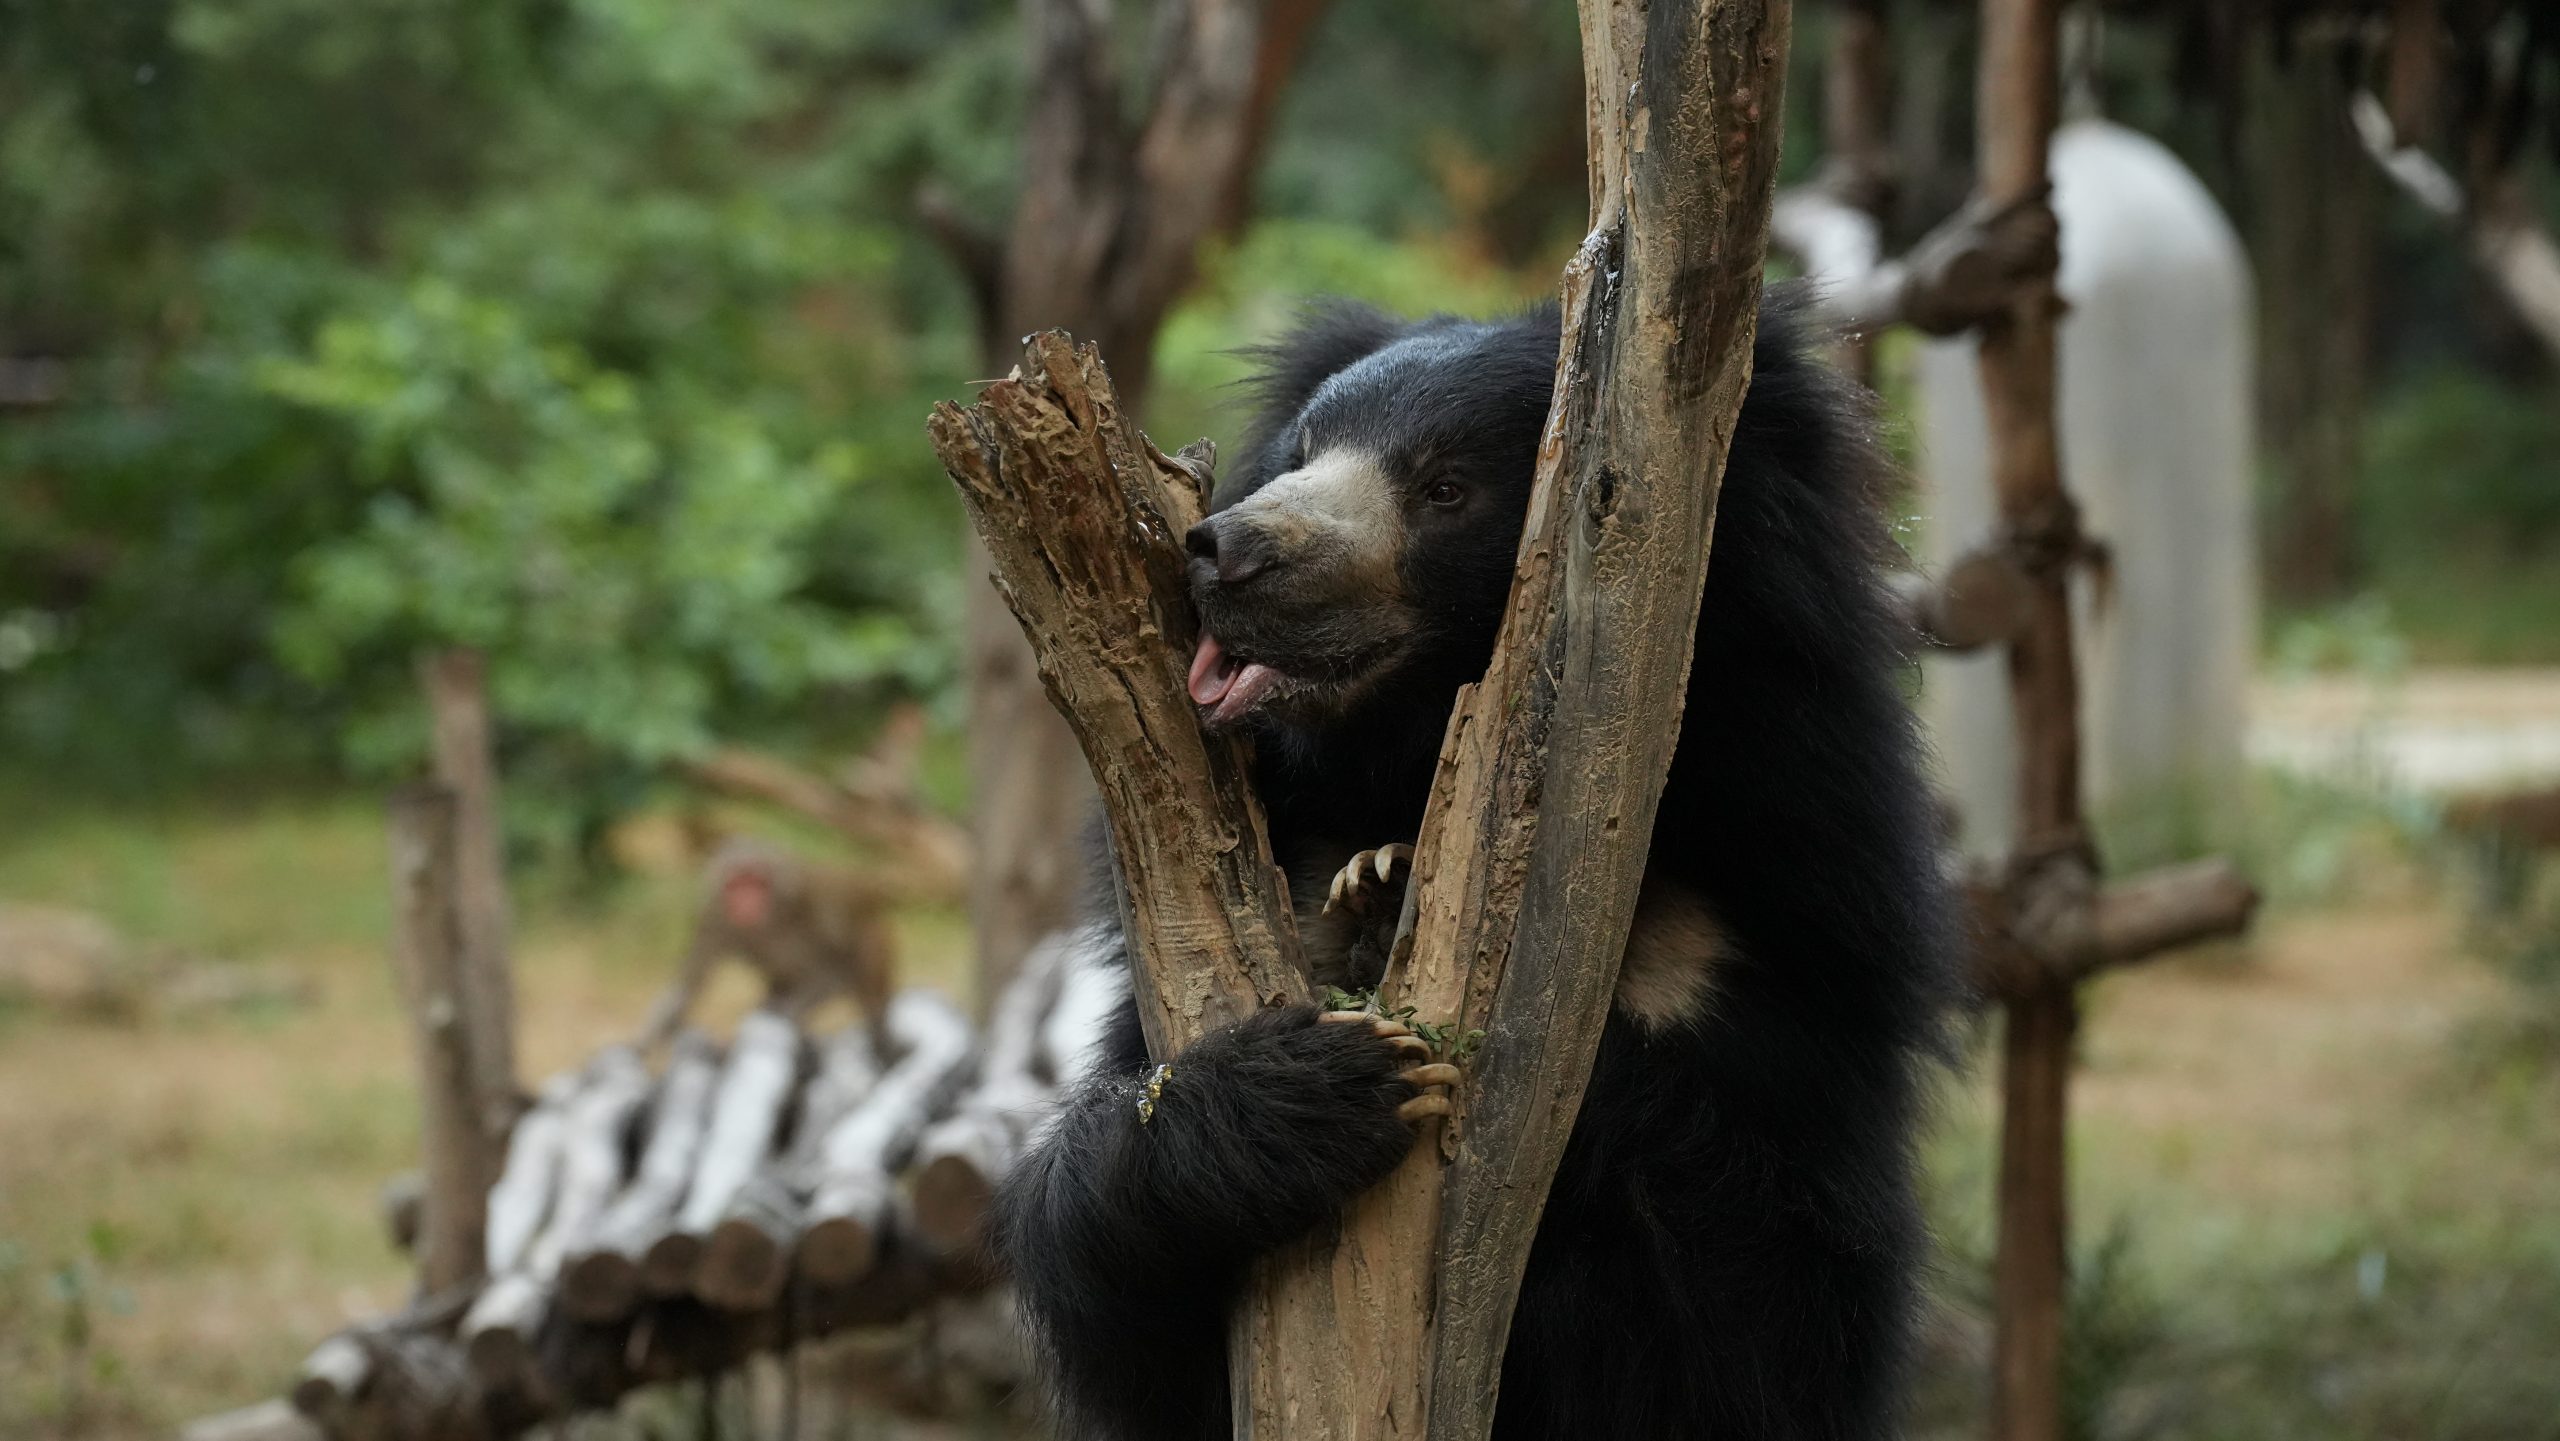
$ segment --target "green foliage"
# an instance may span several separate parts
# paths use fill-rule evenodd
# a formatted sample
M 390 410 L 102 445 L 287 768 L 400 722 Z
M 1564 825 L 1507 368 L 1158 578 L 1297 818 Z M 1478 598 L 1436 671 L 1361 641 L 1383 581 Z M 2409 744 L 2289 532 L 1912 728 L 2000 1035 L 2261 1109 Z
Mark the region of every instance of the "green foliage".
M 2560 660 L 2560 629 L 2549 622 L 2560 610 L 2560 488 L 2549 458 L 2560 451 L 2560 410 L 2546 380 L 2520 385 L 2450 368 L 2416 376 L 2378 402 L 2369 420 L 2364 467 L 2355 496 L 2356 545 L 2368 571 L 2369 593 L 2330 613 L 2277 618 L 2280 655 L 2302 660 L 2305 646 L 2338 641 L 2318 663 L 2364 665 L 2372 658 L 2364 643 L 2386 629 L 2407 659 L 2428 663 L 2552 663 Z
M 569 804 L 582 830 L 637 794 L 649 767 L 724 732 L 840 739 L 878 695 L 941 685 L 957 523 L 916 428 L 926 401 L 968 374 L 966 311 L 936 265 L 877 218 L 899 202 L 935 131 L 917 94 L 983 101 L 1008 29 L 1005 7 L 762 0 L 714 8 L 641 0 L 544 4 L 178 0 L 127 7 L 21 0 L 0 44 L 0 89 L 25 102 L 0 140 L 0 327 L 31 354 L 60 358 L 61 398 L 0 431 L 0 726 L 24 749 L 144 778 L 174 763 L 404 765 L 419 749 L 410 666 L 419 649 L 461 643 L 488 649 L 511 769 L 544 805 Z M 1001 143 L 946 157 L 964 187 L 1002 169 Z
M 2360 528 L 2368 542 L 2387 551 L 2397 544 L 2457 541 L 2498 548 L 2514 561 L 2549 556 L 2560 543 L 2560 481 L 2555 481 L 2551 458 L 2560 452 L 2560 406 L 2545 389 L 2520 390 L 2474 374 L 2446 370 L 2409 384 L 2374 416 L 2369 433 L 2369 455 L 2359 500 Z
M 805 600 L 818 522 L 853 486 L 857 457 L 841 444 L 796 454 L 780 448 L 753 412 L 678 377 L 654 382 L 601 369 L 574 347 L 544 342 L 508 307 L 425 281 L 373 313 L 331 320 L 308 358 L 273 361 L 260 372 L 269 390 L 338 420 L 368 499 L 362 523 L 297 558 L 297 601 L 277 626 L 281 652 L 303 676 L 337 691 L 370 676 L 382 694 L 364 694 L 354 744 L 369 760 L 403 759 L 416 748 L 415 708 L 399 675 L 403 659 L 440 644 L 477 645 L 497 658 L 492 688 L 499 710 L 520 725 L 581 735 L 646 764 L 704 747 L 724 694 L 787 704 L 822 686 L 876 680 L 909 658 L 912 629 L 889 616 L 849 617 Z

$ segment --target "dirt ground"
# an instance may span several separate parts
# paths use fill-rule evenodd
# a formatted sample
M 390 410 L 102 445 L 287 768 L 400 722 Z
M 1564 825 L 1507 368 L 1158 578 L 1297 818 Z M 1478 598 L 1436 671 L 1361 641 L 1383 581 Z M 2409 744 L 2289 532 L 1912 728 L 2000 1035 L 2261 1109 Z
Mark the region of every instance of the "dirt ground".
M 2084 1333 L 2100 1342 L 2079 1374 L 2089 1436 L 2560 1436 L 2560 1160 L 2560 1073 L 2546 1056 L 2504 1057 L 2476 1040 L 2513 1001 L 2507 980 L 2462 953 L 2453 905 L 2404 875 L 2321 909 L 2277 909 L 2254 943 L 2162 962 L 2095 988 L 2075 1101 L 2076 1214 L 2096 1278 Z M 400 1298 L 404 1271 L 382 1235 L 374 1192 L 415 1146 L 408 1043 L 379 953 L 379 903 L 355 898 L 315 920 L 310 898 L 380 891 L 378 826 L 366 808 L 337 804 L 158 824 L 123 848 L 0 841 L 0 896 L 95 908 L 143 937 L 195 936 L 237 955 L 259 934 L 282 939 L 253 953 L 314 983 L 309 1002 L 112 1021 L 0 1003 L 0 1435 L 29 1438 L 154 1436 L 187 1416 L 275 1394 L 314 1337 Z M 659 872 L 598 903 L 528 905 L 521 961 L 527 1072 L 548 1074 L 635 1023 L 669 960 L 688 903 L 681 875 Z M 1945 1240 L 1943 1333 L 1930 1361 L 1920 1433 L 1979 1435 L 1979 1260 L 1986 1252 L 1992 1098 L 1977 1075 L 1951 1084 L 1930 1159 Z M 933 914 L 906 927 L 913 970 L 956 979 L 962 949 L 955 918 Z M 748 1000 L 735 980 L 713 1003 L 732 1013 Z

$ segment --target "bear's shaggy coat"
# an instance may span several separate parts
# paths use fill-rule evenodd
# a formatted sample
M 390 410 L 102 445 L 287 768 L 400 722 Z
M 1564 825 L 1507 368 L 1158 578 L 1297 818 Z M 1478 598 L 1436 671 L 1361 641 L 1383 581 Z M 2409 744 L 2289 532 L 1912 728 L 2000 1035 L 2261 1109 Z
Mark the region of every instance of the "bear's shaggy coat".
M 1882 1437 L 1892 1431 L 1924 1245 L 1912 1178 L 1914 1129 L 1951 986 L 1933 818 L 1899 681 L 1903 636 L 1883 600 L 1879 464 L 1862 399 L 1811 356 L 1794 306 L 1774 297 L 1762 312 L 1754 375 L 1723 485 L 1680 741 L 1662 799 L 1625 976 L 1534 1247 L 1505 1357 L 1494 1435 L 1507 1441 Z M 1346 986 L 1373 984 L 1378 946 L 1315 908 L 1354 852 L 1415 837 L 1455 688 L 1482 673 L 1504 604 L 1560 336 L 1552 308 L 1504 321 L 1405 320 L 1334 304 L 1262 353 L 1261 422 L 1192 545 L 1194 586 L 1209 634 L 1192 687 L 1211 724 L 1250 727 L 1274 845 L 1291 874 L 1318 974 Z M 1412 1145 L 1402 1056 L 1367 1027 L 1279 1009 L 1204 1038 L 1181 1055 L 1146 1124 L 1133 1103 L 1146 1063 L 1133 1007 L 1120 1017 L 1092 1074 L 1007 1183 L 998 1240 L 1048 1365 L 1064 1434 L 1131 1441 L 1200 1441 L 1227 1435 L 1226 1318 L 1250 1260 L 1335 1219 Z

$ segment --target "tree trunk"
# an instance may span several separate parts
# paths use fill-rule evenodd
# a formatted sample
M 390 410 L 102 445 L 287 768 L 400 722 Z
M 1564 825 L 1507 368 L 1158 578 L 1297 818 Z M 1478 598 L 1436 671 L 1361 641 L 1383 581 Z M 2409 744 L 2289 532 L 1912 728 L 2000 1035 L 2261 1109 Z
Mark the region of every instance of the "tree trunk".
M 1531 1239 L 1597 1046 L 1679 720 L 1717 481 L 1748 380 L 1789 24 L 1785 5 L 1727 4 L 1642 17 L 1593 0 L 1584 4 L 1595 229 L 1568 275 L 1562 367 L 1503 638 L 1484 682 L 1462 696 L 1416 859 L 1412 942 L 1390 972 L 1390 1001 L 1489 1035 L 1461 1125 L 1426 1138 L 1411 1162 L 1349 1217 L 1339 1251 L 1311 1250 L 1269 1264 L 1237 1321 L 1236 1433 L 1268 1437 L 1475 1437 L 1489 1429 L 1503 1343 Z M 1268 1000 L 1304 993 L 1287 905 L 1234 747 L 1201 737 L 1181 685 L 1180 644 L 1192 634 L 1178 539 L 1199 503 L 1180 473 L 1129 426 L 1089 348 L 1038 336 L 1018 372 L 968 409 L 938 408 L 934 439 L 992 550 L 1057 701 L 1097 764 L 1125 876 L 1122 903 L 1151 1050 L 1159 1056 Z
M 488 1136 L 480 1124 L 478 1080 L 465 1019 L 469 1015 L 458 914 L 457 803 L 442 787 L 420 786 L 395 795 L 391 809 L 390 843 L 395 913 L 394 953 L 419 1052 L 425 1193 L 417 1253 L 420 1291 L 433 1297 L 467 1285 L 481 1278 L 488 1189 L 495 1178 Z
M 479 1118 L 493 1155 L 503 1144 L 520 1105 L 514 1058 L 514 1001 L 510 951 L 510 916 L 484 660 L 475 650 L 455 649 L 436 652 L 421 661 L 420 672 L 429 707 L 434 777 L 454 795 L 459 915 L 464 961 L 464 1025 L 469 1035 Z
M 2357 574 L 2351 505 L 2360 465 L 2371 343 L 2379 185 L 2349 119 L 2350 90 L 2339 51 L 2346 38 L 2311 30 L 2300 33 L 2284 65 L 2267 56 L 2259 65 L 2255 224 L 2261 316 L 2261 410 L 2275 487 L 2267 523 L 2269 581 L 2280 597 L 2314 603 L 2344 594 Z

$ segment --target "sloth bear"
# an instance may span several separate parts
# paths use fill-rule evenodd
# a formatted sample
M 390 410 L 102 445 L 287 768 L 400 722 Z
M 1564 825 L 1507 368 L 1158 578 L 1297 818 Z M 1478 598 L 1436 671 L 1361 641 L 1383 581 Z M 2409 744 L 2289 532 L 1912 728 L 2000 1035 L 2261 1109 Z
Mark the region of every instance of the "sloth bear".
M 1932 818 L 1899 679 L 1903 635 L 1881 598 L 1880 464 L 1861 397 L 1810 355 L 1798 305 L 1781 295 L 1763 306 L 1752 381 L 1724 481 L 1681 730 L 1610 1020 L 1528 1264 L 1503 1364 L 1496 1438 L 1876 1438 L 1892 1431 L 1924 1240 L 1911 1175 L 1917 1113 L 1951 990 Z M 1187 547 L 1203 631 L 1189 681 L 1204 724 L 1253 736 L 1256 779 L 1320 982 L 1373 986 L 1457 687 L 1482 675 L 1503 612 L 1559 348 L 1555 309 L 1499 321 L 1405 320 L 1334 303 L 1261 353 L 1260 420 Z M 1227 1435 L 1226 1316 L 1255 1257 L 1330 1223 L 1413 1145 L 1412 1117 L 1446 1105 L 1401 1027 L 1299 1007 L 1272 1009 L 1200 1040 L 1154 1077 L 1132 1007 L 1118 1017 L 1082 1084 L 1005 1184 L 997 1240 L 1049 1373 L 1064 1434 L 1126 1441 L 1195 1441 Z

